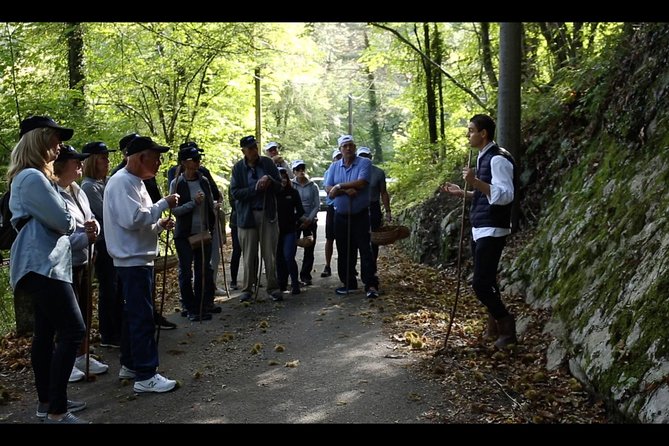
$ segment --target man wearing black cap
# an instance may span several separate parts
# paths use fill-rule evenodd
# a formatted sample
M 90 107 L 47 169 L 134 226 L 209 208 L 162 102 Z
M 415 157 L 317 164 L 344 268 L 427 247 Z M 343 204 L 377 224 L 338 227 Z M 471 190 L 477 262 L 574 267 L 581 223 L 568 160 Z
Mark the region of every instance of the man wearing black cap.
M 161 163 L 161 153 L 167 152 L 169 148 L 156 144 L 151 138 L 138 136 L 130 141 L 127 147 L 127 166 L 109 179 L 104 193 L 103 206 L 105 216 L 113 215 L 114 219 L 104 219 L 104 230 L 108 249 L 120 278 L 125 300 L 121 354 L 122 371 L 126 377 L 135 376 L 134 392 L 166 392 L 175 388 L 176 381 L 168 379 L 157 373 L 158 352 L 154 334 L 155 329 L 153 299 L 154 263 L 158 250 L 158 234 L 164 229 L 173 229 L 174 219 L 161 218 L 162 211 L 177 206 L 178 194 L 172 194 L 153 203 L 142 180 L 155 177 Z
M 268 293 L 273 300 L 283 300 L 276 274 L 276 254 L 279 232 L 276 205 L 276 194 L 281 190 L 281 182 L 278 170 L 271 158 L 259 156 L 257 141 L 254 136 L 246 136 L 239 141 L 244 157 L 233 166 L 230 188 L 233 197 L 236 201 L 236 212 L 239 241 L 242 248 L 244 267 L 244 283 L 240 298 L 242 302 L 250 300 L 258 273 L 258 249 L 259 243 L 265 267 Z
M 127 160 L 127 155 L 126 150 L 130 142 L 139 137 L 141 137 L 136 133 L 132 133 L 125 136 L 119 140 L 119 149 L 124 153 L 124 158 L 120 164 L 113 169 L 110 176 L 114 175 L 121 169 L 126 166 Z M 144 184 L 154 204 L 162 198 L 162 194 L 158 186 L 155 176 L 143 180 Z M 156 310 L 154 313 L 155 324 L 160 326 L 162 329 L 169 330 L 174 329 L 178 326 L 174 323 L 169 321 Z

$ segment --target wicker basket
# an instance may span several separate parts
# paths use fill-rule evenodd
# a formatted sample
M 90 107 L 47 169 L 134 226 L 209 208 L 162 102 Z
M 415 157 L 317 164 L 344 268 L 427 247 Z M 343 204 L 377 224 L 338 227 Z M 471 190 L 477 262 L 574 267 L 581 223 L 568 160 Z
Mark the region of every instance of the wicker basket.
M 371 232 L 371 240 L 373 244 L 380 245 L 386 245 L 391 244 L 398 240 L 408 237 L 410 235 L 410 231 L 408 227 L 399 225 L 386 225 L 388 226 L 383 226 L 376 230 Z
M 314 240 L 313 236 L 306 236 L 308 237 L 303 237 L 297 240 L 297 245 L 298 247 L 307 248 L 314 246 Z
M 178 265 L 178 259 L 177 255 L 167 255 L 167 262 L 165 265 L 165 257 L 163 256 L 157 257 L 154 261 L 154 268 L 155 272 L 160 273 L 164 271 L 165 269 L 169 270 L 173 268 Z

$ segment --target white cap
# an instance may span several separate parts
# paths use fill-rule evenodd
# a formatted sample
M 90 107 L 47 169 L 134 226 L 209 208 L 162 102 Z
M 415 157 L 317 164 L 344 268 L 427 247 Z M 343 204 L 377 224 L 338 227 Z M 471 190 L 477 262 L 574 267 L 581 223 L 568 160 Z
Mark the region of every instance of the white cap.
M 356 155 L 359 156 L 362 154 L 372 155 L 371 150 L 367 147 L 361 146 L 363 147 L 359 147 L 356 152 Z
M 291 165 L 291 168 L 294 170 L 301 165 L 304 165 L 306 168 L 306 165 L 304 161 L 302 160 L 294 160 Z
M 278 143 L 273 141 L 270 141 L 269 143 L 265 145 L 264 150 L 267 151 L 271 149 L 273 147 L 277 147 L 278 149 Z
M 338 147 L 342 147 L 342 145 L 343 145 L 350 142 L 354 142 L 353 139 L 354 138 L 350 135 L 343 135 L 338 138 Z
M 341 155 L 341 153 L 339 149 L 335 149 L 332 154 L 332 158 L 333 160 L 337 158 L 337 157 Z

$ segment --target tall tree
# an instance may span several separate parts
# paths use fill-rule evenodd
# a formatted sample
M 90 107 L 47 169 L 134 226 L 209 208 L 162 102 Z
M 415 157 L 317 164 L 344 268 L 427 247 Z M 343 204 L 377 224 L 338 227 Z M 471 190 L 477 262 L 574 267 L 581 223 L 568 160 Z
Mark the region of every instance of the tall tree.
M 500 75 L 498 99 L 497 140 L 500 146 L 504 147 L 513 155 L 516 163 L 515 174 L 516 179 L 521 164 L 520 141 L 520 101 L 521 97 L 520 86 L 521 51 L 521 41 L 522 25 L 518 23 L 500 23 Z M 519 194 L 516 190 L 512 212 L 512 227 L 514 231 L 518 231 L 519 213 Z
M 371 143 L 374 155 L 374 158 L 377 163 L 383 162 L 383 152 L 381 142 L 381 132 L 379 122 L 379 114 L 377 98 L 377 93 L 374 72 L 369 67 L 365 65 L 365 69 L 369 83 L 368 92 L 369 106 L 371 121 Z M 369 39 L 366 29 L 363 33 L 365 49 L 369 49 Z
M 73 111 L 83 111 L 84 99 L 84 86 L 85 82 L 84 65 L 84 41 L 82 25 L 78 22 L 68 22 L 66 25 L 65 35 L 67 39 L 68 55 L 68 59 L 69 89 L 76 91 L 72 98 Z

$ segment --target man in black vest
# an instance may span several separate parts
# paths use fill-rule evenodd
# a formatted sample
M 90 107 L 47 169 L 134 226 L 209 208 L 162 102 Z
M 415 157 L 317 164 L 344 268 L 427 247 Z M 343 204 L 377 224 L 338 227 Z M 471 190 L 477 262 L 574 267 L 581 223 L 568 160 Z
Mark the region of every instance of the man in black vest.
M 517 343 L 514 315 L 510 314 L 502 302 L 496 277 L 499 262 L 506 238 L 511 232 L 511 210 L 514 198 L 514 175 L 515 163 L 509 152 L 494 143 L 495 123 L 490 116 L 477 114 L 469 121 L 467 136 L 472 147 L 479 149 L 476 171 L 467 166 L 463 171 L 463 178 L 468 186 L 467 197 L 472 200 L 470 211 L 470 221 L 472 225 L 472 240 L 471 245 L 474 264 L 473 288 L 478 299 L 487 307 L 489 314 L 485 337 L 489 339 L 497 338 L 494 346 L 501 348 Z M 447 183 L 441 187 L 443 191 L 462 198 L 464 191 L 458 185 Z

